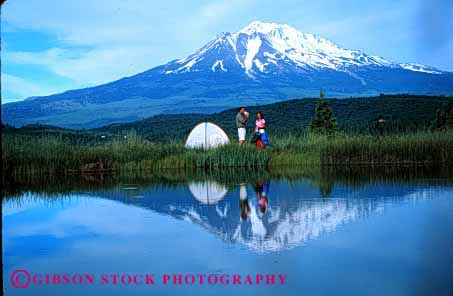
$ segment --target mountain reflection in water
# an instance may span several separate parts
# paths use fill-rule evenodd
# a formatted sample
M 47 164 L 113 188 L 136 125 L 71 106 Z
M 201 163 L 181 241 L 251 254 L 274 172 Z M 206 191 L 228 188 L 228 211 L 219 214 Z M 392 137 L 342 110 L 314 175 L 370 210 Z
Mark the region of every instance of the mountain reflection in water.
M 384 211 L 386 206 L 406 202 L 415 202 L 421 199 L 430 198 L 436 194 L 437 188 L 402 187 L 389 185 L 376 187 L 368 186 L 359 190 L 353 190 L 340 186 L 332 191 L 333 197 L 325 199 L 315 187 L 305 181 L 299 181 L 291 184 L 284 181 L 273 181 L 267 193 L 268 205 L 264 212 L 260 209 L 259 200 L 258 184 L 243 184 L 233 187 L 227 192 L 226 187 L 213 181 L 199 181 L 188 186 L 181 185 L 173 189 L 167 189 L 163 196 L 161 190 L 145 189 L 140 193 L 145 197 L 139 200 L 135 200 L 125 195 L 122 189 L 97 195 L 106 198 L 118 200 L 145 208 L 199 225 L 208 231 L 217 235 L 226 242 L 242 244 L 257 252 L 276 251 L 301 245 L 324 234 L 334 231 L 342 225 Z M 241 213 L 244 201 L 248 209 L 246 217 Z
M 93 191 L 83 188 L 64 194 L 69 199 L 75 192 L 94 197 L 118 201 L 150 210 L 157 213 L 163 214 L 198 225 L 228 243 L 243 245 L 256 252 L 274 252 L 303 245 L 326 234 L 333 232 L 343 225 L 381 213 L 389 206 L 402 203 L 411 203 L 431 198 L 444 189 L 445 184 L 450 184 L 451 180 L 443 177 L 419 178 L 392 180 L 377 179 L 360 182 L 356 180 L 341 180 L 338 174 L 322 174 L 308 177 L 298 176 L 292 178 L 265 173 L 251 176 L 247 173 L 229 178 L 203 174 L 187 179 L 183 178 L 171 181 L 167 178 L 149 181 L 133 179 L 124 181 L 114 179 L 106 186 L 101 185 Z M 34 198 L 54 198 L 55 194 L 43 192 L 34 194 Z M 21 193 L 19 193 L 9 198 L 20 200 Z

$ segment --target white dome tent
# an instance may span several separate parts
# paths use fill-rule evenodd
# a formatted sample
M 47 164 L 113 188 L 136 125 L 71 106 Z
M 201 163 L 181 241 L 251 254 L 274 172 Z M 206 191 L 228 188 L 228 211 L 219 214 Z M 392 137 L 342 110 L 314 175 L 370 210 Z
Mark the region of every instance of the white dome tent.
M 229 139 L 227 135 L 220 127 L 213 123 L 209 122 L 202 122 L 195 126 L 190 133 L 186 141 L 185 146 L 187 148 L 202 148 L 207 149 L 212 148 L 229 143 Z
M 213 181 L 207 180 L 199 182 L 193 182 L 188 185 L 190 191 L 196 200 L 203 204 L 207 204 L 211 205 L 216 203 L 223 199 L 229 190 L 223 185 Z

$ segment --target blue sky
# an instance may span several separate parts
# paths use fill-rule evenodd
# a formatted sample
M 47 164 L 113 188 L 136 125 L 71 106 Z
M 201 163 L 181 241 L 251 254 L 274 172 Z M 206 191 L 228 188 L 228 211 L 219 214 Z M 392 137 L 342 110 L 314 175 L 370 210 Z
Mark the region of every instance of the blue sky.
M 1 17 L 2 41 L 2 103 L 20 100 L 30 96 L 46 95 L 70 89 L 92 86 L 135 74 L 174 59 L 186 56 L 212 39 L 220 32 L 238 30 L 255 20 L 288 24 L 303 32 L 310 32 L 327 38 L 346 48 L 361 50 L 368 54 L 379 55 L 396 62 L 417 62 L 453 72 L 453 34 L 447 30 L 453 28 L 453 1 L 447 0 L 368 1 L 348 0 L 337 1 L 269 0 L 161 1 L 80 0 L 76 1 L 32 0 L 9 0 L 2 6 Z

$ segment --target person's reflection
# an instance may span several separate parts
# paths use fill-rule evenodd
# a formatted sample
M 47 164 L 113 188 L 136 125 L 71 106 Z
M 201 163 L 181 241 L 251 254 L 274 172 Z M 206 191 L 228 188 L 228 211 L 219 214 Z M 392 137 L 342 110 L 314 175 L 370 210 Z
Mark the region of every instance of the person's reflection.
M 255 188 L 255 192 L 258 200 L 259 210 L 261 215 L 263 215 L 266 211 L 268 204 L 268 202 L 269 182 L 265 182 L 264 180 L 260 179 L 256 185 Z
M 250 209 L 247 193 L 247 189 L 246 184 L 241 184 L 240 187 L 240 206 L 241 216 L 242 220 L 246 220 L 251 210 Z

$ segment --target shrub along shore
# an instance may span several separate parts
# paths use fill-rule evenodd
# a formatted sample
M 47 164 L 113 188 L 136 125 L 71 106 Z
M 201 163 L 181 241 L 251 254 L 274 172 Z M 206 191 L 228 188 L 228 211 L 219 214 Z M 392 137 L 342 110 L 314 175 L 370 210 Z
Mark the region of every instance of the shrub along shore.
M 123 138 L 95 144 L 78 143 L 67 139 L 63 134 L 59 136 L 18 135 L 13 133 L 2 135 L 2 163 L 3 175 L 7 174 L 40 173 L 55 174 L 79 172 L 140 169 L 151 170 L 170 168 L 184 169 L 199 168 L 211 169 L 233 167 L 253 168 L 257 167 L 298 166 L 359 165 L 417 165 L 424 164 L 445 165 L 453 163 L 453 131 L 421 132 L 403 134 L 378 136 L 337 133 L 329 136 L 310 133 L 297 136 L 271 137 L 271 146 L 267 149 L 258 149 L 253 145 L 248 143 L 242 146 L 233 143 L 214 149 L 206 150 L 186 149 L 182 143 L 152 143 L 132 133 Z

